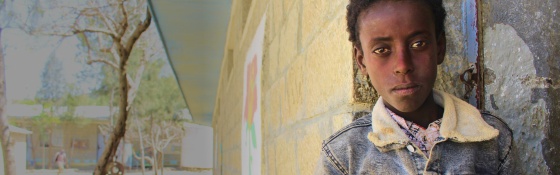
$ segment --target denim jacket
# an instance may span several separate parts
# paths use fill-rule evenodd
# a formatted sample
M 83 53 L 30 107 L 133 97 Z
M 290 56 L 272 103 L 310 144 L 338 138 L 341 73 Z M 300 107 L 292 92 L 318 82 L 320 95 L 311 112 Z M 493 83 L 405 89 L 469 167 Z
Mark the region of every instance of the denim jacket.
M 502 120 L 488 113 L 480 112 L 469 104 L 449 94 L 434 90 L 434 101 L 445 109 L 439 134 L 445 139 L 436 142 L 435 146 L 431 149 L 429 158 L 419 148 L 414 145 L 387 112 L 381 98 L 377 102 L 373 108 L 372 113 L 360 118 L 335 133 L 323 142 L 321 156 L 315 174 L 434 174 L 519 174 L 516 164 L 517 160 L 512 131 Z

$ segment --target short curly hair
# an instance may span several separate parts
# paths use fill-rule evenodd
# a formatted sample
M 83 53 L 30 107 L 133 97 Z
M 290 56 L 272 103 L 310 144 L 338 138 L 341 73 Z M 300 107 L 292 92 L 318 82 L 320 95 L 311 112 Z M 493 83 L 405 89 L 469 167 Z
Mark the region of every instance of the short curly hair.
M 347 21 L 347 30 L 349 33 L 349 41 L 351 41 L 354 46 L 361 50 L 361 43 L 359 39 L 359 26 L 358 19 L 360 14 L 366 9 L 372 5 L 378 2 L 385 1 L 389 0 L 349 0 L 349 4 L 347 6 L 347 13 L 346 17 Z M 445 29 L 444 24 L 446 16 L 446 12 L 443 6 L 442 0 L 414 0 L 425 4 L 429 7 L 432 12 L 432 16 L 434 17 L 435 27 L 436 36 L 440 37 L 440 34 L 445 34 Z

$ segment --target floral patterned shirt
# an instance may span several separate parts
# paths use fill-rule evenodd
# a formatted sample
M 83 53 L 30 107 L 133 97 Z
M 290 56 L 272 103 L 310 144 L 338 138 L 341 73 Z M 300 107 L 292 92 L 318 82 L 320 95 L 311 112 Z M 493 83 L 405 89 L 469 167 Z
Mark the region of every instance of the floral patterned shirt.
M 405 133 L 411 141 L 413 143 L 419 148 L 421 149 L 424 154 L 428 157 L 431 149 L 437 141 L 440 141 L 444 139 L 439 132 L 442 119 L 439 119 L 429 124 L 428 128 L 424 128 L 410 121 L 408 121 L 386 108 L 387 111 Z

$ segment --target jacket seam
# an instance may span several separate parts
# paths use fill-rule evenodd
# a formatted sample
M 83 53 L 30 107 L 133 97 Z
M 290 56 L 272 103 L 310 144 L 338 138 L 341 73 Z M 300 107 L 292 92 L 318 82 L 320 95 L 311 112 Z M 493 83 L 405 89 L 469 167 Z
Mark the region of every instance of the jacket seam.
M 505 160 L 507 159 L 510 154 L 511 150 L 511 144 L 508 149 L 508 152 L 507 152 L 505 157 L 503 157 L 505 158 L 499 161 L 501 162 L 499 167 L 498 170 L 498 174 L 502 174 L 503 173 Z
M 341 173 L 345 175 L 346 175 L 350 174 L 348 172 L 340 162 L 330 150 L 328 144 L 339 136 L 351 129 L 357 128 L 360 127 L 364 127 L 371 126 L 371 121 L 367 119 L 369 118 L 367 117 L 371 117 L 371 115 L 366 115 L 344 127 L 335 133 L 325 140 L 323 141 L 322 150 L 325 154 L 330 163 Z
M 508 147 L 508 150 L 506 154 L 503 158 L 504 159 L 500 159 L 500 165 L 498 169 L 498 174 L 502 174 L 504 169 L 504 164 L 511 152 L 513 144 L 514 144 L 513 133 L 512 129 L 507 125 L 507 123 L 500 118 L 494 115 L 487 111 L 481 111 L 482 114 L 485 114 L 492 117 L 496 119 L 504 125 L 509 132 L 510 134 L 510 143 Z
M 344 168 L 336 158 L 330 150 L 327 145 L 324 145 L 322 149 L 325 154 L 327 157 L 330 163 L 334 165 L 339 172 L 345 175 L 348 175 L 348 171 L 344 169 Z
M 354 128 L 367 126 L 371 126 L 371 121 L 367 119 L 358 119 L 349 125 L 343 128 L 335 133 L 327 139 L 326 139 L 324 143 L 325 145 L 329 143 L 336 138 L 347 131 Z M 371 115 L 366 115 L 369 116 Z

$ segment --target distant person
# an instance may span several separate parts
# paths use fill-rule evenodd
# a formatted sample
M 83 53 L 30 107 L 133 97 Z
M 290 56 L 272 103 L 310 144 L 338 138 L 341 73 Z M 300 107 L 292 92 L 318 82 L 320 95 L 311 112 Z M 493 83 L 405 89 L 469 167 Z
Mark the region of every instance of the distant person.
M 67 162 L 67 157 L 65 152 L 64 149 L 61 149 L 60 151 L 55 154 L 54 160 L 56 164 L 58 167 L 58 175 L 62 174 L 62 173 Z

